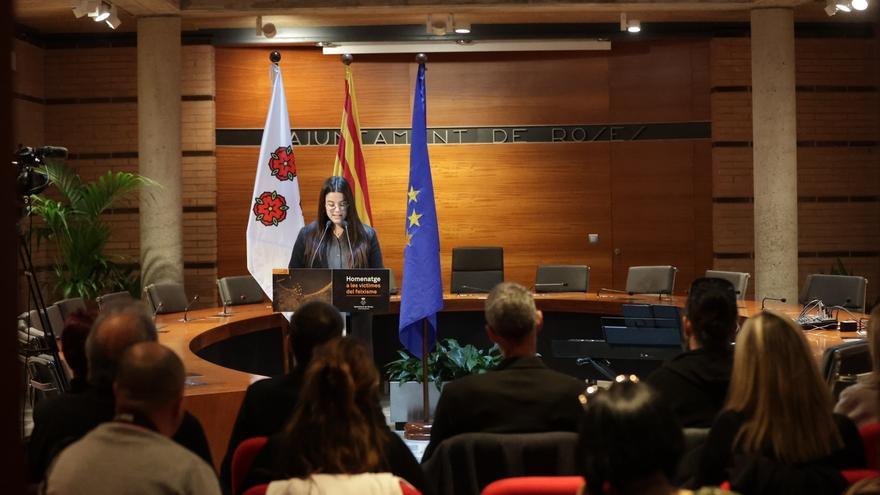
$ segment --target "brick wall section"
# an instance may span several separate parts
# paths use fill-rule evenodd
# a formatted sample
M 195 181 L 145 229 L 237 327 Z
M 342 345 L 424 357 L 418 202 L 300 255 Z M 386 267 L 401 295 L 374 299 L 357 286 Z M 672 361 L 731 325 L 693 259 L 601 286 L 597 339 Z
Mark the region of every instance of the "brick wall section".
M 877 72 L 878 48 L 876 39 L 797 39 L 796 45 L 797 122 L 798 126 L 799 274 L 801 283 L 809 273 L 829 273 L 839 257 L 850 272 L 868 277 L 868 302 L 880 298 L 880 256 L 875 255 L 880 248 L 880 148 L 876 145 L 880 137 L 880 77 Z M 710 44 L 711 62 L 713 149 L 713 204 L 715 268 L 754 273 L 753 253 L 752 156 L 751 142 L 750 47 L 748 38 L 717 38 Z
M 39 128 L 46 143 L 65 146 L 75 155 L 86 155 L 68 162 L 84 180 L 91 181 L 110 170 L 138 172 L 136 48 L 132 47 L 39 50 L 37 68 L 46 74 L 44 87 L 38 96 L 46 100 L 45 110 L 41 115 L 28 117 L 23 124 Z M 216 162 L 214 156 L 214 50 L 211 45 L 183 46 L 182 53 L 182 124 L 183 210 L 181 214 L 184 237 L 185 284 L 190 295 L 200 294 L 200 306 L 217 305 L 216 284 Z M 120 202 L 118 209 L 105 215 L 112 232 L 106 251 L 137 263 L 139 256 L 139 219 L 137 195 Z M 52 258 L 44 247 L 35 256 L 35 263 L 48 269 Z M 106 99 L 98 102 L 81 100 Z

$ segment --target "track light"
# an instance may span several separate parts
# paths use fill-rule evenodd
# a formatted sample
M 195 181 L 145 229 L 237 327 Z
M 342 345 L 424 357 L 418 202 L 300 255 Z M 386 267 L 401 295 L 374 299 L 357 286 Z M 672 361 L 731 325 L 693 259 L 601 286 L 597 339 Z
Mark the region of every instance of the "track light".
M 95 10 L 97 7 L 97 2 L 91 2 L 95 4 L 90 10 L 89 1 L 87 0 L 73 0 L 71 4 L 72 11 L 76 18 L 81 18 L 89 14 L 89 12 Z
M 454 28 L 454 22 L 452 14 L 429 14 L 427 18 L 426 27 L 426 33 L 438 36 L 443 36 L 445 35 Z
M 837 6 L 836 8 L 835 0 L 826 0 L 826 5 L 824 9 L 826 14 L 830 17 L 836 15 L 837 11 Z
M 620 31 L 626 31 L 630 33 L 637 33 L 641 31 L 640 21 L 635 19 L 628 20 L 626 13 L 620 13 Z
M 835 7 L 840 11 L 848 13 L 851 12 L 851 7 L 849 2 L 847 1 L 840 1 L 840 0 L 835 3 Z
M 256 21 L 256 36 L 263 36 L 267 38 L 273 38 L 277 33 L 277 29 L 274 23 L 267 23 L 263 24 L 261 16 L 257 16 Z
M 106 19 L 106 23 L 110 28 L 114 30 L 118 28 L 122 21 L 119 19 L 117 6 L 113 5 L 111 8 L 109 17 Z
M 111 7 L 108 3 L 100 2 L 99 7 L 95 16 L 94 17 L 94 22 L 100 22 L 105 20 L 110 17 L 110 13 Z
M 852 0 L 851 4 L 852 8 L 859 11 L 863 11 L 867 9 L 868 7 L 868 0 Z
M 471 33 L 471 24 L 466 22 L 462 22 L 456 21 L 454 25 L 454 32 L 458 34 L 467 34 Z

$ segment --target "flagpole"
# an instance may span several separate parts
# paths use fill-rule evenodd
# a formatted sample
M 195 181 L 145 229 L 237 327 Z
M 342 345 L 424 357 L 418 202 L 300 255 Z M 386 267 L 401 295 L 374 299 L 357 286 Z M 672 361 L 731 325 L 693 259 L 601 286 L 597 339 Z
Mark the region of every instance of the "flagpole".
M 430 422 L 429 397 L 429 383 L 428 360 L 428 341 L 429 337 L 428 318 L 423 319 L 422 334 L 422 366 L 423 412 L 423 419 L 426 424 Z

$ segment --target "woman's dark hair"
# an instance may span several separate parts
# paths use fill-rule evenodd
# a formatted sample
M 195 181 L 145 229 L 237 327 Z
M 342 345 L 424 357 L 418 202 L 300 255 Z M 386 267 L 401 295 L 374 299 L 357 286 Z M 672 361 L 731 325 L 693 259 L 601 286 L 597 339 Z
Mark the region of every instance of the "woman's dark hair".
M 94 323 L 94 317 L 85 311 L 80 309 L 72 313 L 66 318 L 61 336 L 61 341 L 64 358 L 70 368 L 73 371 L 74 377 L 86 379 L 88 367 L 85 348 L 86 346 L 86 341 Z
M 579 465 L 587 483 L 587 490 L 590 495 L 600 495 L 609 484 L 617 493 L 626 493 L 658 474 L 665 476 L 667 480 L 671 480 L 684 450 L 684 437 L 682 429 L 676 417 L 649 385 L 636 382 L 626 381 L 612 384 L 608 390 L 602 390 L 587 397 L 579 435 L 578 449 Z
M 715 350 L 729 349 L 737 328 L 738 318 L 736 291 L 732 283 L 726 279 L 704 277 L 695 279 L 690 287 L 685 308 L 685 314 L 691 323 L 697 341 L 706 349 Z
M 331 176 L 324 183 L 319 194 L 317 216 L 317 227 L 311 234 L 306 243 L 304 254 L 304 259 L 311 260 L 320 242 L 321 250 L 314 258 L 326 260 L 330 244 L 326 238 L 321 244 L 321 238 L 325 231 L 325 227 L 330 220 L 327 214 L 325 204 L 327 193 L 341 192 L 344 200 L 348 205 L 345 218 L 348 225 L 348 234 L 353 253 L 354 263 L 353 268 L 364 268 L 369 267 L 369 252 L 370 246 L 366 231 L 358 215 L 351 189 L 347 181 L 342 176 Z
M 291 419 L 284 429 L 279 461 L 282 472 L 290 476 L 305 477 L 318 473 L 335 474 L 352 474 L 388 471 L 384 448 L 387 429 L 379 401 L 379 375 L 367 350 L 362 344 L 351 338 L 337 338 L 319 347 L 315 351 L 305 376 L 304 385 Z

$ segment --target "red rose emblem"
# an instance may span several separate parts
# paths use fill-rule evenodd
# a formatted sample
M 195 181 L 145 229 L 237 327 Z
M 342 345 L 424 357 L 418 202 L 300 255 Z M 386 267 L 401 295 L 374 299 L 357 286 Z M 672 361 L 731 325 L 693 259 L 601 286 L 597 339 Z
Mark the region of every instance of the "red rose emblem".
M 270 159 L 268 164 L 272 175 L 281 181 L 288 180 L 293 180 L 296 176 L 296 171 L 295 160 L 292 146 L 285 147 L 279 147 L 270 155 Z
M 270 192 L 265 192 L 255 199 L 253 211 L 258 221 L 267 226 L 271 225 L 276 226 L 286 219 L 288 207 L 286 204 L 286 199 L 275 191 Z

